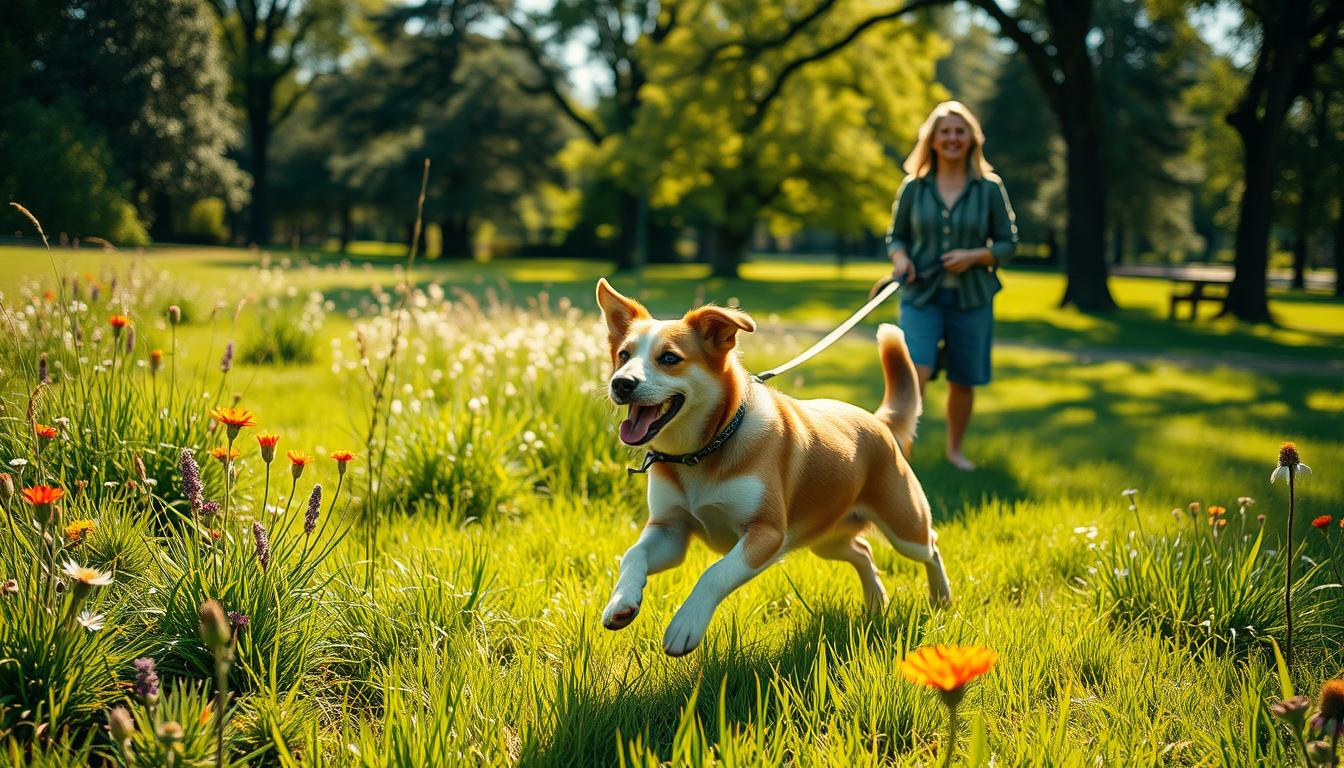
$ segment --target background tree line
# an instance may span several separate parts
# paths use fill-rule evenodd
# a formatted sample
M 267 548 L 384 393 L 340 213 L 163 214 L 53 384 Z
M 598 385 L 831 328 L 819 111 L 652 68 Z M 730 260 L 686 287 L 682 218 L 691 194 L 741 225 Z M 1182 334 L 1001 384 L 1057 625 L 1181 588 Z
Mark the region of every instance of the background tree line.
M 559 0 L 548 4 L 485 0 L 11 0 L 0 14 L 0 192 L 31 207 L 57 230 L 129 244 L 160 241 L 349 243 L 408 239 L 421 159 L 434 161 L 427 207 L 437 254 L 469 257 L 486 241 L 515 252 L 600 257 L 618 267 L 695 256 L 731 276 L 750 250 L 823 240 L 834 250 L 878 252 L 904 155 L 931 104 L 951 96 L 967 102 L 985 121 L 989 153 L 1014 199 L 1024 240 L 1060 260 L 1069 278 L 1064 300 L 1093 311 L 1115 306 L 1106 282 L 1110 264 L 1140 258 L 1232 262 L 1237 269 L 1228 309 L 1243 319 L 1269 320 L 1265 284 L 1275 241 L 1289 242 L 1298 286 L 1311 264 L 1344 261 L 1341 4 L 1317 0 L 1217 3 L 1200 0 L 982 0 L 809 0 L 791 5 L 762 0 Z M 1240 21 L 1237 29 L 1202 37 L 1198 20 L 1212 14 Z

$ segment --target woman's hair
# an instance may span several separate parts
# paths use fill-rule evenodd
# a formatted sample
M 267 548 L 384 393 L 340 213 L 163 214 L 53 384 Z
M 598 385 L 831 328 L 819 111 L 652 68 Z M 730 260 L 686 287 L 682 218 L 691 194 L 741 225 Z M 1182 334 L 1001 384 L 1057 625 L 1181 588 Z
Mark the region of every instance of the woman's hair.
M 971 177 L 997 179 L 992 166 L 985 157 L 983 150 L 985 138 L 979 121 L 965 105 L 957 101 L 945 101 L 936 106 L 919 129 L 916 145 L 902 166 L 909 175 L 920 178 L 937 169 L 937 158 L 932 147 L 935 132 L 940 121 L 947 116 L 956 116 L 964 120 L 970 129 L 972 144 L 967 153 L 967 172 Z

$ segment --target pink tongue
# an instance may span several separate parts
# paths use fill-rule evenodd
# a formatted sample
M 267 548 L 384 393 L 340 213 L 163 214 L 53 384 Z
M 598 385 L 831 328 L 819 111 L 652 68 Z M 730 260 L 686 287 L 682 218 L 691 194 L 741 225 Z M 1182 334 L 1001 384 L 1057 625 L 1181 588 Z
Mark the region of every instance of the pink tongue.
M 620 424 L 620 438 L 628 444 L 636 444 L 645 439 L 650 427 L 657 417 L 659 408 L 652 406 L 643 406 L 631 404 L 629 417 Z

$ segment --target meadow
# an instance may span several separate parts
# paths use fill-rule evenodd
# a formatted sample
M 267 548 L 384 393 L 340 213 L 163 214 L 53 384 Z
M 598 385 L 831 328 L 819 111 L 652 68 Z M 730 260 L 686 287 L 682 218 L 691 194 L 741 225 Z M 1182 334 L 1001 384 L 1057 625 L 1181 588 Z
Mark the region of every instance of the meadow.
M 931 500 L 956 603 L 946 611 L 929 608 L 922 570 L 871 536 L 891 603 L 881 616 L 865 614 L 852 569 L 799 552 L 731 596 L 717 613 L 703 647 L 681 660 L 662 654 L 661 632 L 713 555 L 697 545 L 681 568 L 651 578 L 640 617 L 620 633 L 599 625 L 621 557 L 644 521 L 643 480 L 626 476 L 639 454 L 618 444 L 616 410 L 602 396 L 608 363 L 591 291 L 604 265 L 579 261 L 420 262 L 408 273 L 393 258 L 170 248 L 136 253 L 0 248 L 0 452 L 16 490 L 3 491 L 0 610 L 0 760 L 16 765 L 882 765 L 1260 765 L 1325 764 L 1318 730 L 1273 710 L 1301 693 L 1324 716 L 1344 702 L 1317 692 L 1344 671 L 1340 574 L 1344 507 L 1344 304 L 1323 297 L 1273 293 L 1278 328 L 1165 321 L 1166 284 L 1136 279 L 1112 281 L 1124 311 L 1104 317 L 1055 308 L 1062 278 L 1049 272 L 1009 272 L 999 301 L 994 383 L 980 394 L 968 450 L 981 469 L 963 474 L 942 462 L 944 384 L 933 383 L 912 462 Z M 698 265 L 656 266 L 613 282 L 660 313 L 678 313 L 703 301 L 743 305 L 762 325 L 740 343 L 751 371 L 784 362 L 856 307 L 883 266 L 763 261 L 745 266 L 741 281 L 708 281 Z M 874 408 L 882 395 L 872 320 L 776 386 L 798 397 L 836 397 Z M 950 746 L 940 697 L 902 675 L 903 658 L 936 644 L 987 647 L 998 656 L 991 669 L 966 686 L 961 737 Z M 1313 473 L 1295 477 L 1294 546 L 1286 551 L 1287 483 L 1269 481 L 1289 440 Z M 42 484 L 65 492 L 55 504 L 29 503 L 21 490 Z M 1292 658 L 1274 655 L 1286 642 L 1285 580 L 1293 595 Z M 270 463 L 257 436 L 279 435 Z M 200 490 L 182 481 L 199 466 Z

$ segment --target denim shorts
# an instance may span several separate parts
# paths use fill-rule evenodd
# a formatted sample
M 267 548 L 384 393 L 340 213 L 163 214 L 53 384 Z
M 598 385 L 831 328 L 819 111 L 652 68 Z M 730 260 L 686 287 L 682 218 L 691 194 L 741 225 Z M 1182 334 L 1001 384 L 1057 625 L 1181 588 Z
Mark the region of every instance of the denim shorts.
M 942 288 L 922 307 L 901 301 L 899 324 L 904 331 L 914 364 L 933 368 L 935 377 L 945 367 L 949 381 L 968 386 L 981 386 L 989 383 L 991 378 L 991 355 L 993 320 L 992 302 L 973 310 L 959 310 L 959 292 L 955 289 Z

